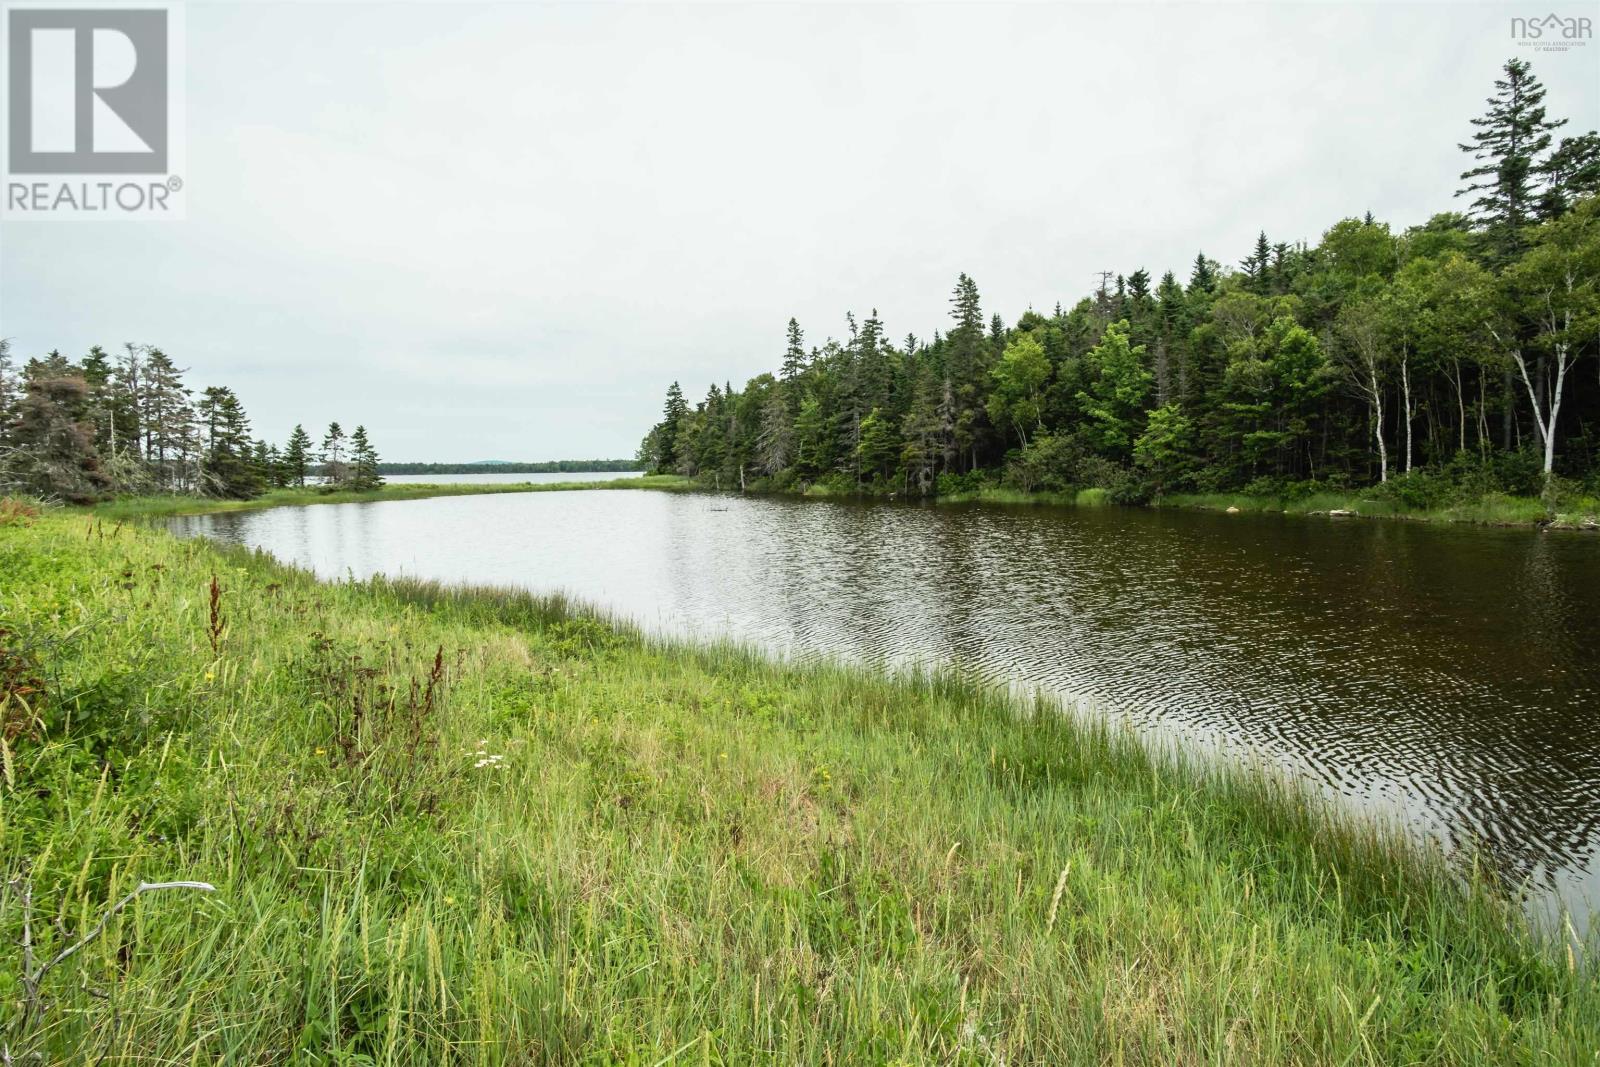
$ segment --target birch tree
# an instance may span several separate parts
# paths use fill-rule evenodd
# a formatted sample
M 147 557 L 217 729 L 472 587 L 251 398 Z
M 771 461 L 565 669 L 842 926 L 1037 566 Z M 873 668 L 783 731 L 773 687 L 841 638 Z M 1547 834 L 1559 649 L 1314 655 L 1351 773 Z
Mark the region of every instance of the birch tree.
M 1590 197 L 1562 218 L 1542 225 L 1535 235 L 1533 247 L 1505 274 L 1506 290 L 1511 296 L 1512 323 L 1499 316 L 1490 319 L 1486 326 L 1514 364 L 1527 396 L 1543 454 L 1543 472 L 1547 489 L 1553 476 L 1559 421 L 1569 370 L 1595 342 L 1600 331 L 1600 200 Z M 1525 347 L 1513 322 L 1525 318 L 1533 323 L 1533 339 Z M 1530 371 L 1530 354 L 1537 357 Z
M 1387 355 L 1382 311 L 1371 300 L 1345 306 L 1335 321 L 1338 361 L 1348 384 L 1369 406 L 1372 427 L 1380 464 L 1380 482 L 1387 482 L 1388 452 L 1384 434 L 1384 402 Z

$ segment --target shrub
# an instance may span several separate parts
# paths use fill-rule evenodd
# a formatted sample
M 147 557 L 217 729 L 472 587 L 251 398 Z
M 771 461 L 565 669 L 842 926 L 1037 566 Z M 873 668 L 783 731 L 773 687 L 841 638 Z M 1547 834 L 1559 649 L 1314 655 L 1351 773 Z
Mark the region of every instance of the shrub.
M 935 491 L 937 496 L 954 496 L 981 492 L 989 483 L 983 472 L 974 471 L 963 474 L 946 473 L 938 476 Z
M 38 507 L 32 505 L 22 500 L 10 497 L 0 499 L 0 526 L 19 525 L 30 525 L 40 514 Z
M 1012 454 L 1003 474 L 1003 485 L 1026 492 L 1043 491 L 1066 491 L 1076 483 L 1085 453 L 1081 446 L 1072 438 L 1044 435 L 1037 438 L 1020 451 Z

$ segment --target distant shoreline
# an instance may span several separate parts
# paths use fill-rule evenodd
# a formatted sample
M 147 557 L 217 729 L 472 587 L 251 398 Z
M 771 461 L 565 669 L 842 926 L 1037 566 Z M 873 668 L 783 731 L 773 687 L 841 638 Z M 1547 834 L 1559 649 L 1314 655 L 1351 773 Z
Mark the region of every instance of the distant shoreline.
M 504 461 L 482 461 L 461 463 L 407 462 L 387 462 L 378 464 L 378 473 L 382 475 L 429 474 L 470 474 L 485 473 L 506 474 L 539 473 L 641 472 L 639 461 L 632 459 L 593 459 L 528 462 Z

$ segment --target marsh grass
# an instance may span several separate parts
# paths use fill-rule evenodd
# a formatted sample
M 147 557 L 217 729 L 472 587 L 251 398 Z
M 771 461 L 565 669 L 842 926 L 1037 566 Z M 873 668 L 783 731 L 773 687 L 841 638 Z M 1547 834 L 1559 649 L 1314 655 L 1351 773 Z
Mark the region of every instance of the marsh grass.
M 53 511 L 0 531 L 0 635 L 37 653 L 26 672 L 36 729 L 6 737 L 2 845 L 7 865 L 30 864 L 41 954 L 78 936 L 140 882 L 184 877 L 218 888 L 181 909 L 135 900 L 53 976 L 55 1005 L 36 1037 L 47 1060 L 77 1061 L 88 1049 L 126 1063 L 569 1064 L 1347 1064 L 1590 1063 L 1600 1043 L 1600 999 L 1588 964 L 1535 938 L 1492 883 L 1322 807 L 1279 780 L 1152 755 L 1124 735 L 959 677 L 773 662 L 738 646 L 693 647 L 647 637 L 558 598 L 396 579 L 327 584 L 256 553 Z M 18 961 L 0 947 L 0 988 L 16 1025 Z M 0 906 L 0 946 L 19 944 L 21 911 L 11 895 Z M 212 650 L 210 581 L 223 625 Z

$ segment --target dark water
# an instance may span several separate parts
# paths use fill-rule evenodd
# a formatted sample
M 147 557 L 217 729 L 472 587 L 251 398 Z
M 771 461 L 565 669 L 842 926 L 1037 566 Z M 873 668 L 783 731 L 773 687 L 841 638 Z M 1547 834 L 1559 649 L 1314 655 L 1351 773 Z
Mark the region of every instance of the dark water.
M 953 663 L 1070 697 L 1157 735 L 1292 769 L 1329 792 L 1457 848 L 1479 849 L 1532 890 L 1536 912 L 1568 907 L 1579 923 L 1600 900 L 1600 536 L 1378 522 L 1124 509 L 952 508 L 637 492 L 570 492 L 289 508 L 178 519 L 177 530 L 258 546 L 331 577 L 379 572 L 567 591 L 665 633 L 740 638 L 786 654 L 838 656 L 885 663 Z

